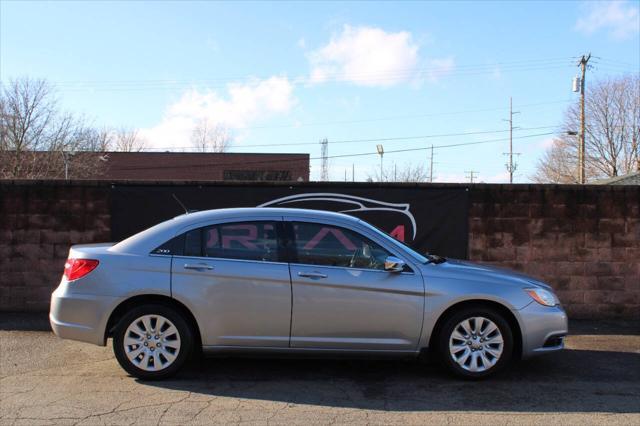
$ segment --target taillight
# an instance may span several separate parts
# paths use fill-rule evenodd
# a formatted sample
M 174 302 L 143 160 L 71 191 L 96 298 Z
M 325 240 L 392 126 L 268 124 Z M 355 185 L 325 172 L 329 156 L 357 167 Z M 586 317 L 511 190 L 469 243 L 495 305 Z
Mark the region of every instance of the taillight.
M 98 266 L 99 262 L 98 260 L 90 259 L 75 259 L 69 258 L 66 262 L 64 268 L 64 275 L 68 281 L 76 280 L 85 276 L 95 269 Z

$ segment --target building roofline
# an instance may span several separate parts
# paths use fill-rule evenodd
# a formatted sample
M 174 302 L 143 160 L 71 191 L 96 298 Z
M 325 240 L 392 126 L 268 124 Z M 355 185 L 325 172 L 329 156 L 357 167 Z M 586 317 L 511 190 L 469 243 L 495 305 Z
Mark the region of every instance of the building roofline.
M 600 185 L 604 185 L 613 183 L 632 178 L 639 176 L 640 176 L 640 172 L 633 172 L 627 174 L 597 181 L 593 182 L 593 184 Z
M 175 155 L 204 155 L 227 156 L 235 156 L 239 155 L 246 156 L 246 155 L 259 156 L 310 156 L 310 153 L 274 153 L 236 152 L 186 152 L 164 151 L 144 151 L 134 152 L 112 151 L 78 151 L 81 152 L 98 153 L 102 154 L 131 155 L 138 155 L 161 154 L 168 155 L 166 154 Z

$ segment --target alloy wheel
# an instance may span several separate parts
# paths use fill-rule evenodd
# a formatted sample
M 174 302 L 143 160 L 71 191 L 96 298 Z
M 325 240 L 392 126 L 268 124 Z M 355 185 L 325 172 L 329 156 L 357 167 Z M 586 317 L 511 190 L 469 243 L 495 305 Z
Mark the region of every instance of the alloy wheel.
M 181 341 L 180 334 L 176 326 L 168 319 L 160 315 L 144 315 L 131 322 L 125 332 L 123 343 L 125 353 L 130 362 L 139 368 L 145 371 L 158 371 L 163 370 L 170 366 L 177 359 L 181 346 Z
M 496 365 L 502 355 L 504 347 L 504 340 L 499 328 L 492 320 L 481 316 L 475 316 L 466 319 L 457 324 L 452 333 L 449 339 L 449 353 L 453 360 L 462 368 L 467 371 L 477 373 L 486 371 Z

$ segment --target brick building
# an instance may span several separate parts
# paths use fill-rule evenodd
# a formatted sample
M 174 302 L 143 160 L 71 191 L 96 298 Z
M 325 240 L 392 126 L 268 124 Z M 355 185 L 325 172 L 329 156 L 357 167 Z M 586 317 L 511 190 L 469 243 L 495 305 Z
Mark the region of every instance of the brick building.
M 310 165 L 310 154 L 230 153 L 190 152 L 80 152 L 64 155 L 59 152 L 37 151 L 21 152 L 20 169 L 25 171 L 18 176 L 7 175 L 13 178 L 60 179 L 67 177 L 71 179 L 112 180 L 169 180 L 192 181 L 293 181 L 304 182 L 309 181 Z M 9 166 L 14 157 L 11 152 L 0 153 L 0 177 L 8 174 L 3 172 L 4 166 Z
M 265 180 L 280 181 L 308 181 L 310 168 L 309 161 L 309 154 L 274 154 L 252 153 L 207 153 L 185 152 L 109 152 L 103 155 L 104 165 L 99 171 L 100 175 L 87 177 L 89 178 L 114 180 L 118 179 L 135 180 L 190 180 L 261 181 Z

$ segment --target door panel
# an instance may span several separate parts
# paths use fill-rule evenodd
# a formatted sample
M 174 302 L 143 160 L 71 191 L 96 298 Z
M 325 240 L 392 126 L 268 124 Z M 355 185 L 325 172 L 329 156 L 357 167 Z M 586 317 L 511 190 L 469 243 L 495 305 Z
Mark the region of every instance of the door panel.
M 413 274 L 395 274 L 386 272 L 344 268 L 298 265 L 292 264 L 291 269 L 293 288 L 293 297 L 291 347 L 350 349 L 409 350 L 416 349 L 421 329 L 423 314 L 424 294 L 420 276 Z M 307 276 L 319 273 L 319 277 Z
M 380 263 L 381 252 L 386 253 L 383 243 L 373 241 L 351 230 L 334 225 L 315 224 L 304 229 L 304 222 L 292 222 L 291 231 L 296 237 L 297 263 L 290 264 L 293 296 L 292 316 L 291 347 L 308 348 L 375 350 L 416 350 L 421 332 L 424 306 L 424 288 L 421 274 L 412 272 L 394 273 L 384 271 Z M 317 264 L 302 264 L 303 260 Z M 321 263 L 330 263 L 337 266 L 322 265 Z
M 289 266 L 282 259 L 280 238 L 282 222 L 255 219 L 214 224 L 189 230 L 184 235 L 184 246 L 183 255 L 174 257 L 172 263 L 172 295 L 186 304 L 195 315 L 202 332 L 203 345 L 270 347 L 288 347 L 290 335 L 291 303 L 291 286 Z
M 198 320 L 202 333 L 203 345 L 259 346 L 272 347 L 285 347 L 289 345 L 291 305 L 291 287 L 288 264 L 283 263 L 253 262 L 249 261 L 184 257 L 175 256 L 173 260 L 172 271 L 172 289 L 174 297 L 187 303 Z M 205 264 L 213 269 L 185 269 L 185 265 L 193 266 Z

